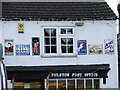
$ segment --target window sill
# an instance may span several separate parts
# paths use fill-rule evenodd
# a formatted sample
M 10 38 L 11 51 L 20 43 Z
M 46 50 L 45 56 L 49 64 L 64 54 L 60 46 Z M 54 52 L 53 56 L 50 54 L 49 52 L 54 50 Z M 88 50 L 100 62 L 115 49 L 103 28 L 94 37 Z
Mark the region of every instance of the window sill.
M 66 58 L 73 57 L 77 57 L 77 55 L 41 55 L 42 58 Z

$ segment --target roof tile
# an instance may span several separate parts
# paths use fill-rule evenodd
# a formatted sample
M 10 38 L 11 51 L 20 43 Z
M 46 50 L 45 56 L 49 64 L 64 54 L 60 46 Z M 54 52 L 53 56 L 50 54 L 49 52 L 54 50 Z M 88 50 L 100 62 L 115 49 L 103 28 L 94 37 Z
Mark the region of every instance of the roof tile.
M 5 20 L 10 20 L 8 19 L 16 20 L 13 18 L 19 18 L 21 19 L 30 20 L 31 17 L 33 21 L 34 20 L 40 20 L 44 19 L 63 20 L 69 19 L 70 20 L 89 20 L 87 19 L 94 20 L 112 20 L 116 19 L 116 15 L 115 14 L 111 9 L 106 2 L 2 2 L 2 16 L 4 19 Z

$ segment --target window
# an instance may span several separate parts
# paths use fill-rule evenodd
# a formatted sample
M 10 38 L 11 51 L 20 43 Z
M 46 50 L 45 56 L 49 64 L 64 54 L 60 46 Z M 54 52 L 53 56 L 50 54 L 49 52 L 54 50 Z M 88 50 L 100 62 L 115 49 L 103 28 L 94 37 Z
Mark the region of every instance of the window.
M 79 90 L 84 90 L 85 88 L 85 90 L 100 89 L 100 82 L 99 84 L 100 80 L 101 79 L 49 79 L 49 86 L 48 90 L 76 90 L 74 89 Z
M 14 84 L 14 89 L 15 89 L 18 88 L 16 89 L 20 88 L 24 88 L 24 83 L 22 82 L 14 82 L 13 86 Z
M 69 54 L 73 55 L 75 54 L 75 50 L 74 35 L 74 28 L 72 27 L 43 27 L 44 35 L 44 41 L 43 39 L 44 45 L 43 50 L 43 54 L 48 55 L 71 55 Z
M 40 82 L 14 82 L 13 85 L 14 90 L 27 90 L 25 89 L 30 90 L 41 90 L 42 88 L 42 83 Z
M 56 81 L 55 80 L 51 80 L 50 82 L 49 80 L 49 90 L 56 90 L 57 84 L 56 86 Z
M 58 90 L 66 90 L 66 80 L 58 80 Z
M 68 85 L 67 84 L 68 88 L 67 86 L 68 89 L 66 90 L 75 90 L 75 80 L 69 80 L 67 81 Z
M 45 48 L 45 53 L 57 53 L 57 45 L 56 40 L 57 42 L 56 37 L 56 29 L 54 28 L 45 28 L 44 30 L 44 34 Z
M 73 38 L 61 38 L 61 53 L 73 53 Z
M 78 90 L 84 89 L 84 80 L 77 80 L 77 86 Z
M 94 87 L 95 89 L 99 89 L 100 88 L 99 85 L 99 80 L 97 79 L 95 80 L 94 81 Z
M 87 90 L 92 89 L 92 80 L 86 80 L 86 88 Z

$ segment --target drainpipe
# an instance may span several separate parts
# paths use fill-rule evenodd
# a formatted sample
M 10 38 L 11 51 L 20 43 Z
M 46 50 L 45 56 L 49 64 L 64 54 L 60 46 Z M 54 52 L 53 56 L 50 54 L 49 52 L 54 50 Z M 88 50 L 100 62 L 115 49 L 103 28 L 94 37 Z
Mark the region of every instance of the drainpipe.
M 1 85 L 0 90 L 7 90 L 7 74 L 5 64 L 3 62 L 3 47 L 1 43 L 0 44 L 0 75 L 1 79 L 0 77 L 1 80 L 0 81 Z
M 118 4 L 117 10 L 118 8 L 118 14 L 119 26 L 119 34 L 120 32 L 120 1 Z

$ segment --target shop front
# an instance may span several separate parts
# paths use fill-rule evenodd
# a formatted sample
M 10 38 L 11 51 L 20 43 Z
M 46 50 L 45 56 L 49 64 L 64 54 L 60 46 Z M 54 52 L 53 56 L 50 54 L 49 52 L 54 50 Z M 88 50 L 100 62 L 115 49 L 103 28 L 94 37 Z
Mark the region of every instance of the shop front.
M 53 79 L 49 80 L 49 90 L 56 90 L 58 87 L 58 90 L 67 90 L 65 89 L 70 90 L 75 90 L 76 89 L 77 90 L 86 89 L 84 88 L 89 89 L 94 89 L 92 88 L 96 89 L 100 89 L 100 79 L 99 78 L 97 79 L 90 78 L 88 79 Z
M 102 64 L 98 65 L 70 65 L 64 66 L 66 65 L 58 66 L 45 66 L 25 67 L 24 66 L 18 67 L 20 66 L 14 67 L 7 67 L 8 79 L 12 81 L 11 82 L 13 86 L 14 90 L 19 90 L 17 89 L 23 90 L 21 89 L 28 90 L 45 90 L 47 88 L 49 90 L 73 90 L 78 89 L 76 90 L 87 89 L 99 89 L 101 88 L 100 83 L 107 84 L 106 82 L 106 78 L 109 78 L 107 74 L 110 69 L 109 66 L 109 64 Z M 100 80 L 101 79 L 103 80 Z

